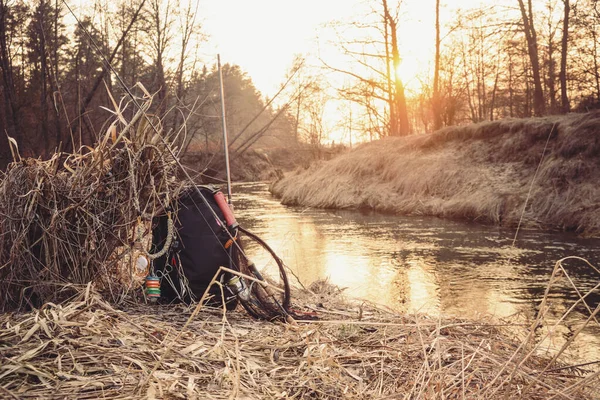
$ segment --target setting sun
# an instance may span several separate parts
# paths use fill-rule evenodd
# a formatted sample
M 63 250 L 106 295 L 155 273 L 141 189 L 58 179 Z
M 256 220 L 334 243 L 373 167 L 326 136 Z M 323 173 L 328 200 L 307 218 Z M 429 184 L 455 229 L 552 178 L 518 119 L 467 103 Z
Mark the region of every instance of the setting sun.
M 349 108 L 341 103 L 335 91 L 346 86 L 351 75 L 343 73 L 335 75 L 325 71 L 324 66 L 369 78 L 374 69 L 385 70 L 377 58 L 358 60 L 356 51 L 368 53 L 381 52 L 378 24 L 382 17 L 380 3 L 357 0 L 333 0 L 325 3 L 311 0 L 302 4 L 289 4 L 284 7 L 287 13 L 293 13 L 296 19 L 269 17 L 282 10 L 282 3 L 272 0 L 255 3 L 233 1 L 237 12 L 232 15 L 228 12 L 232 5 L 218 2 L 205 2 L 200 5 L 208 19 L 205 27 L 210 33 L 209 45 L 222 55 L 222 59 L 240 64 L 266 97 L 277 93 L 295 56 L 302 55 L 307 61 L 312 74 L 326 76 L 326 83 L 331 89 L 323 118 L 327 131 L 327 141 L 349 141 L 348 128 L 341 127 L 348 114 L 339 110 Z M 395 72 L 401 79 L 408 96 L 413 96 L 421 92 L 423 85 L 430 85 L 434 53 L 435 29 L 434 0 L 424 3 L 402 3 L 397 10 L 398 14 L 397 36 L 400 64 Z M 443 25 L 451 18 L 454 8 L 442 7 L 440 17 Z M 243 27 L 252 20 L 252 27 L 244 28 L 244 35 L 231 34 L 231 26 Z M 358 124 L 365 115 L 356 109 L 353 115 Z M 359 28 L 354 25 L 358 15 L 365 26 Z M 319 13 L 311 12 L 313 3 L 319 9 Z M 219 23 L 221 15 L 227 15 L 227 20 Z M 262 12 L 268 8 L 273 12 L 268 14 Z M 390 7 L 396 7 L 395 2 L 390 2 Z M 364 29 L 370 23 L 370 29 Z M 287 100 L 277 99 L 281 103 Z
M 422 79 L 425 78 L 428 73 L 427 57 L 419 58 L 413 57 L 409 58 L 407 57 L 402 60 L 400 64 L 396 69 L 397 76 L 400 78 L 404 86 L 407 91 L 416 92 L 421 91 L 423 82 Z

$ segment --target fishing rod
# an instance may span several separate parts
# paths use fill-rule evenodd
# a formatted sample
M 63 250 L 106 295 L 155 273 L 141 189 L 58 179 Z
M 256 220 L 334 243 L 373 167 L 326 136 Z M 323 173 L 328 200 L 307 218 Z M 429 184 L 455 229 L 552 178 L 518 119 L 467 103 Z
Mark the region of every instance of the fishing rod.
M 85 34 L 96 51 L 102 59 L 106 66 L 114 75 L 118 83 L 130 99 L 135 106 L 142 114 L 148 124 L 152 129 L 169 154 L 199 197 L 216 220 L 220 220 L 219 216 L 201 191 L 180 161 L 169 144 L 168 144 L 142 106 L 107 58 L 105 56 L 98 45 L 65 0 L 62 0 L 63 3 L 76 20 L 79 27 Z M 231 246 L 236 248 L 239 252 L 250 265 L 254 265 L 244 251 L 236 239 L 237 234 L 226 228 L 224 230 L 231 240 Z M 286 320 L 291 317 L 285 305 L 289 304 L 289 286 L 284 297 L 283 305 L 273 296 L 271 296 L 280 312 L 281 316 Z M 231 188 L 228 171 L 228 192 L 231 202 Z M 286 277 L 285 271 L 280 265 L 280 277 Z M 222 101 L 222 109 L 224 113 L 223 88 L 221 85 Z M 228 152 L 226 152 L 227 166 L 229 170 Z M 218 237 L 210 225 L 208 225 L 215 237 Z M 284 286 L 288 286 L 287 279 L 284 279 Z M 225 127 L 225 117 L 223 116 L 224 129 Z M 227 146 L 227 140 L 225 140 L 225 146 Z M 228 213 L 231 213 L 231 208 Z
M 220 54 L 217 54 L 217 61 L 220 89 L 224 155 L 226 172 L 228 204 L 224 204 L 224 200 L 220 192 L 215 193 L 215 199 L 225 217 L 226 222 L 230 228 L 238 231 L 249 237 L 267 251 L 275 261 L 280 271 L 280 276 L 283 282 L 284 290 L 283 303 L 281 304 L 276 298 L 274 293 L 268 285 L 261 285 L 266 294 L 282 312 L 287 315 L 290 304 L 290 289 L 289 284 L 282 260 L 277 255 L 262 239 L 238 225 L 233 215 L 232 192 L 230 163 L 228 145 L 228 137 L 226 119 L 226 114 L 224 84 L 220 58 Z M 227 286 L 232 289 L 232 293 L 237 295 L 244 308 L 254 317 L 258 317 L 259 313 L 253 306 L 258 305 L 245 295 L 247 284 L 242 276 L 235 276 L 230 280 L 231 284 Z M 266 282 L 252 261 L 248 263 L 247 269 L 250 273 L 258 278 L 259 282 Z M 229 252 L 230 266 L 234 266 L 234 248 L 229 245 Z M 260 302 L 265 300 L 258 298 L 260 308 Z
M 222 118 L 223 140 L 225 163 L 226 170 L 227 188 L 228 202 L 230 206 L 232 203 L 231 176 L 230 169 L 230 165 L 228 145 L 228 140 L 226 120 L 225 98 L 224 93 L 224 86 L 221 65 L 220 58 L 220 54 L 217 54 L 217 61 L 219 80 L 220 85 L 221 107 Z

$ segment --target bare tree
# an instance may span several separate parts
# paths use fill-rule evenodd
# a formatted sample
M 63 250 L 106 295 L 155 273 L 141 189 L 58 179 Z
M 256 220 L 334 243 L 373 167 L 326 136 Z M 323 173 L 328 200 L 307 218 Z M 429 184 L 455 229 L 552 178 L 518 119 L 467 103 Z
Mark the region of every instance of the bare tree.
M 434 130 L 439 130 L 442 126 L 442 117 L 440 93 L 440 43 L 440 23 L 439 19 L 440 15 L 440 0 L 436 0 L 436 7 L 435 14 L 436 12 L 435 23 L 435 43 L 434 76 L 433 84 L 432 107 L 434 126 Z
M 393 9 L 388 0 L 371 4 L 371 12 L 366 19 L 363 14 L 362 20 L 343 25 L 339 24 L 334 27 L 344 31 L 343 35 L 338 32 L 339 39 L 336 43 L 348 61 L 344 68 L 335 66 L 332 62 L 322 57 L 321 61 L 328 70 L 346 76 L 345 83 L 338 90 L 340 96 L 361 106 L 365 112 L 365 120 L 370 122 L 366 128 L 368 135 L 382 136 L 396 136 L 410 133 L 407 102 L 402 80 L 398 71 L 401 61 L 398 40 L 399 16 L 399 1 Z M 356 35 L 348 35 L 347 30 L 352 30 Z
M 170 45 L 174 35 L 173 28 L 173 4 L 167 0 L 150 0 L 149 7 L 148 17 L 151 29 L 150 34 L 150 40 L 151 56 L 153 60 L 152 72 L 153 78 L 153 84 L 151 89 L 157 92 L 158 114 L 162 116 L 165 114 L 167 107 L 167 98 L 169 91 L 167 83 L 165 62 L 167 62 L 166 58 L 167 50 Z
M 184 73 L 190 53 L 190 43 L 194 37 L 199 38 L 200 36 L 196 23 L 198 2 L 195 3 L 195 7 L 192 7 L 193 2 L 189 2 L 187 7 L 180 11 L 178 16 L 181 29 L 179 33 L 179 59 L 175 73 L 175 99 L 176 105 L 182 108 L 186 106 L 185 102 L 184 83 Z M 172 126 L 172 131 L 176 130 L 181 120 L 181 114 L 177 111 L 173 113 Z
M 559 77 L 561 94 L 561 110 L 564 114 L 570 111 L 570 104 L 567 89 L 567 64 L 568 50 L 569 28 L 570 4 L 570 0 L 563 0 L 564 8 L 562 37 L 561 44 L 561 61 Z
M 5 114 L 6 121 L 5 124 L 7 133 L 19 142 L 21 141 L 20 122 L 19 107 L 17 101 L 17 97 L 14 78 L 13 54 L 11 53 L 10 42 L 15 32 L 15 27 L 14 22 L 19 20 L 15 16 L 14 6 L 9 5 L 7 0 L 0 0 L 0 69 L 2 73 L 2 90 L 4 98 Z M 4 149 L 8 149 L 7 145 Z
M 527 0 L 527 10 L 523 1 L 524 0 L 518 0 L 522 18 L 523 28 L 525 35 L 528 49 L 528 53 L 531 64 L 534 85 L 533 102 L 534 113 L 537 117 L 545 114 L 545 101 L 542 86 L 540 68 L 537 37 L 533 16 L 532 0 Z
M 52 55 L 56 56 L 58 63 L 58 52 L 63 43 L 62 36 L 57 35 L 59 28 L 54 25 L 59 23 L 58 15 L 59 10 L 54 8 L 49 0 L 43 0 L 38 3 L 33 11 L 29 25 L 29 59 L 34 65 L 34 85 L 31 89 L 39 95 L 39 113 L 40 121 L 38 133 L 39 142 L 43 142 L 45 151 L 50 151 L 54 147 L 58 146 L 61 138 L 58 108 L 56 101 L 57 85 L 57 77 L 54 73 L 54 67 L 58 71 L 57 65 L 52 61 Z M 54 120 L 54 130 L 50 126 L 50 115 Z
M 96 94 L 98 89 L 110 70 L 112 64 L 130 30 L 138 19 L 146 0 L 142 0 L 133 16 L 132 17 L 127 28 L 122 33 L 111 54 L 104 60 L 105 62 L 100 73 L 96 78 L 91 88 L 85 97 L 80 107 L 79 113 L 76 120 L 74 122 L 71 127 L 72 134 L 75 135 L 79 129 L 87 109 Z M 90 43 L 96 53 L 96 56 L 103 58 L 102 55 L 97 53 L 96 43 Z M 80 24 L 80 27 L 84 32 L 88 32 L 88 28 Z
M 551 0 L 547 2 L 547 28 L 546 63 L 545 68 L 547 72 L 545 80 L 546 83 L 547 93 L 546 97 L 548 98 L 549 106 L 549 112 L 552 114 L 557 111 L 556 84 L 556 79 L 555 44 L 555 39 L 557 28 L 554 20 L 555 8 L 555 1 Z

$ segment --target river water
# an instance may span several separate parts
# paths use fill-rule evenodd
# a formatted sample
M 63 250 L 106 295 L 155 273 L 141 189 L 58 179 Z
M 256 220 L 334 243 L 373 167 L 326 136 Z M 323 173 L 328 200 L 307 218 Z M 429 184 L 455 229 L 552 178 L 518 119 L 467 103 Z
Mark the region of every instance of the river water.
M 263 183 L 234 184 L 234 201 L 236 216 L 242 225 L 265 240 L 284 261 L 305 286 L 323 278 L 343 288 L 347 297 L 371 301 L 402 312 L 421 312 L 426 314 L 477 318 L 485 316 L 515 320 L 517 315 L 534 319 L 557 261 L 570 255 L 584 258 L 596 267 L 600 265 L 600 239 L 586 239 L 571 235 L 529 230 L 520 230 L 513 248 L 514 230 L 426 217 L 395 216 L 372 212 L 329 210 L 284 206 L 268 192 L 268 186 Z M 562 279 L 550 289 L 549 323 L 559 319 L 579 297 L 567 279 Z M 600 329 L 595 321 L 579 335 L 573 348 L 573 357 L 589 361 L 600 360 Z M 578 291 L 583 295 L 600 283 L 600 275 L 581 260 L 565 260 L 563 264 Z M 558 346 L 580 326 L 590 313 L 582 306 L 576 308 L 559 327 L 551 345 Z M 258 266 L 268 271 L 275 268 L 268 255 L 255 249 L 249 249 L 249 253 Z M 600 291 L 596 288 L 585 298 L 592 311 L 600 301 Z

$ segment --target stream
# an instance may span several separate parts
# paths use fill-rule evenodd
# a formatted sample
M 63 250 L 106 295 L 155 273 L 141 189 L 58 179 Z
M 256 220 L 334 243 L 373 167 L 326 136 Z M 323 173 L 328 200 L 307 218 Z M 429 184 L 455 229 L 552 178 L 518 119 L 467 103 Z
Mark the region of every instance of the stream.
M 233 186 L 233 201 L 237 218 L 243 226 L 266 241 L 305 286 L 323 278 L 343 289 L 346 297 L 373 302 L 400 311 L 478 319 L 490 316 L 511 321 L 535 319 L 557 261 L 568 256 L 582 257 L 597 268 L 600 264 L 600 239 L 578 237 L 571 234 L 529 230 L 520 230 L 513 248 L 515 230 L 477 224 L 452 221 L 431 217 L 394 216 L 373 212 L 330 210 L 284 206 L 270 194 L 266 183 L 240 183 Z M 600 283 L 600 275 L 582 260 L 570 259 L 561 262 L 572 281 L 561 277 L 552 286 L 548 294 L 550 308 L 546 317 L 549 324 L 557 320 L 579 299 L 577 291 L 583 295 L 591 291 L 586 298 L 587 307 L 593 312 L 600 301 L 600 290 L 593 288 Z M 593 320 L 579 335 L 570 349 L 573 360 L 600 361 L 600 327 Z M 578 305 L 561 323 L 547 345 L 549 352 L 554 351 L 582 325 L 590 313 L 584 305 Z M 248 247 L 249 256 L 265 271 L 274 271 L 274 264 L 266 252 Z

